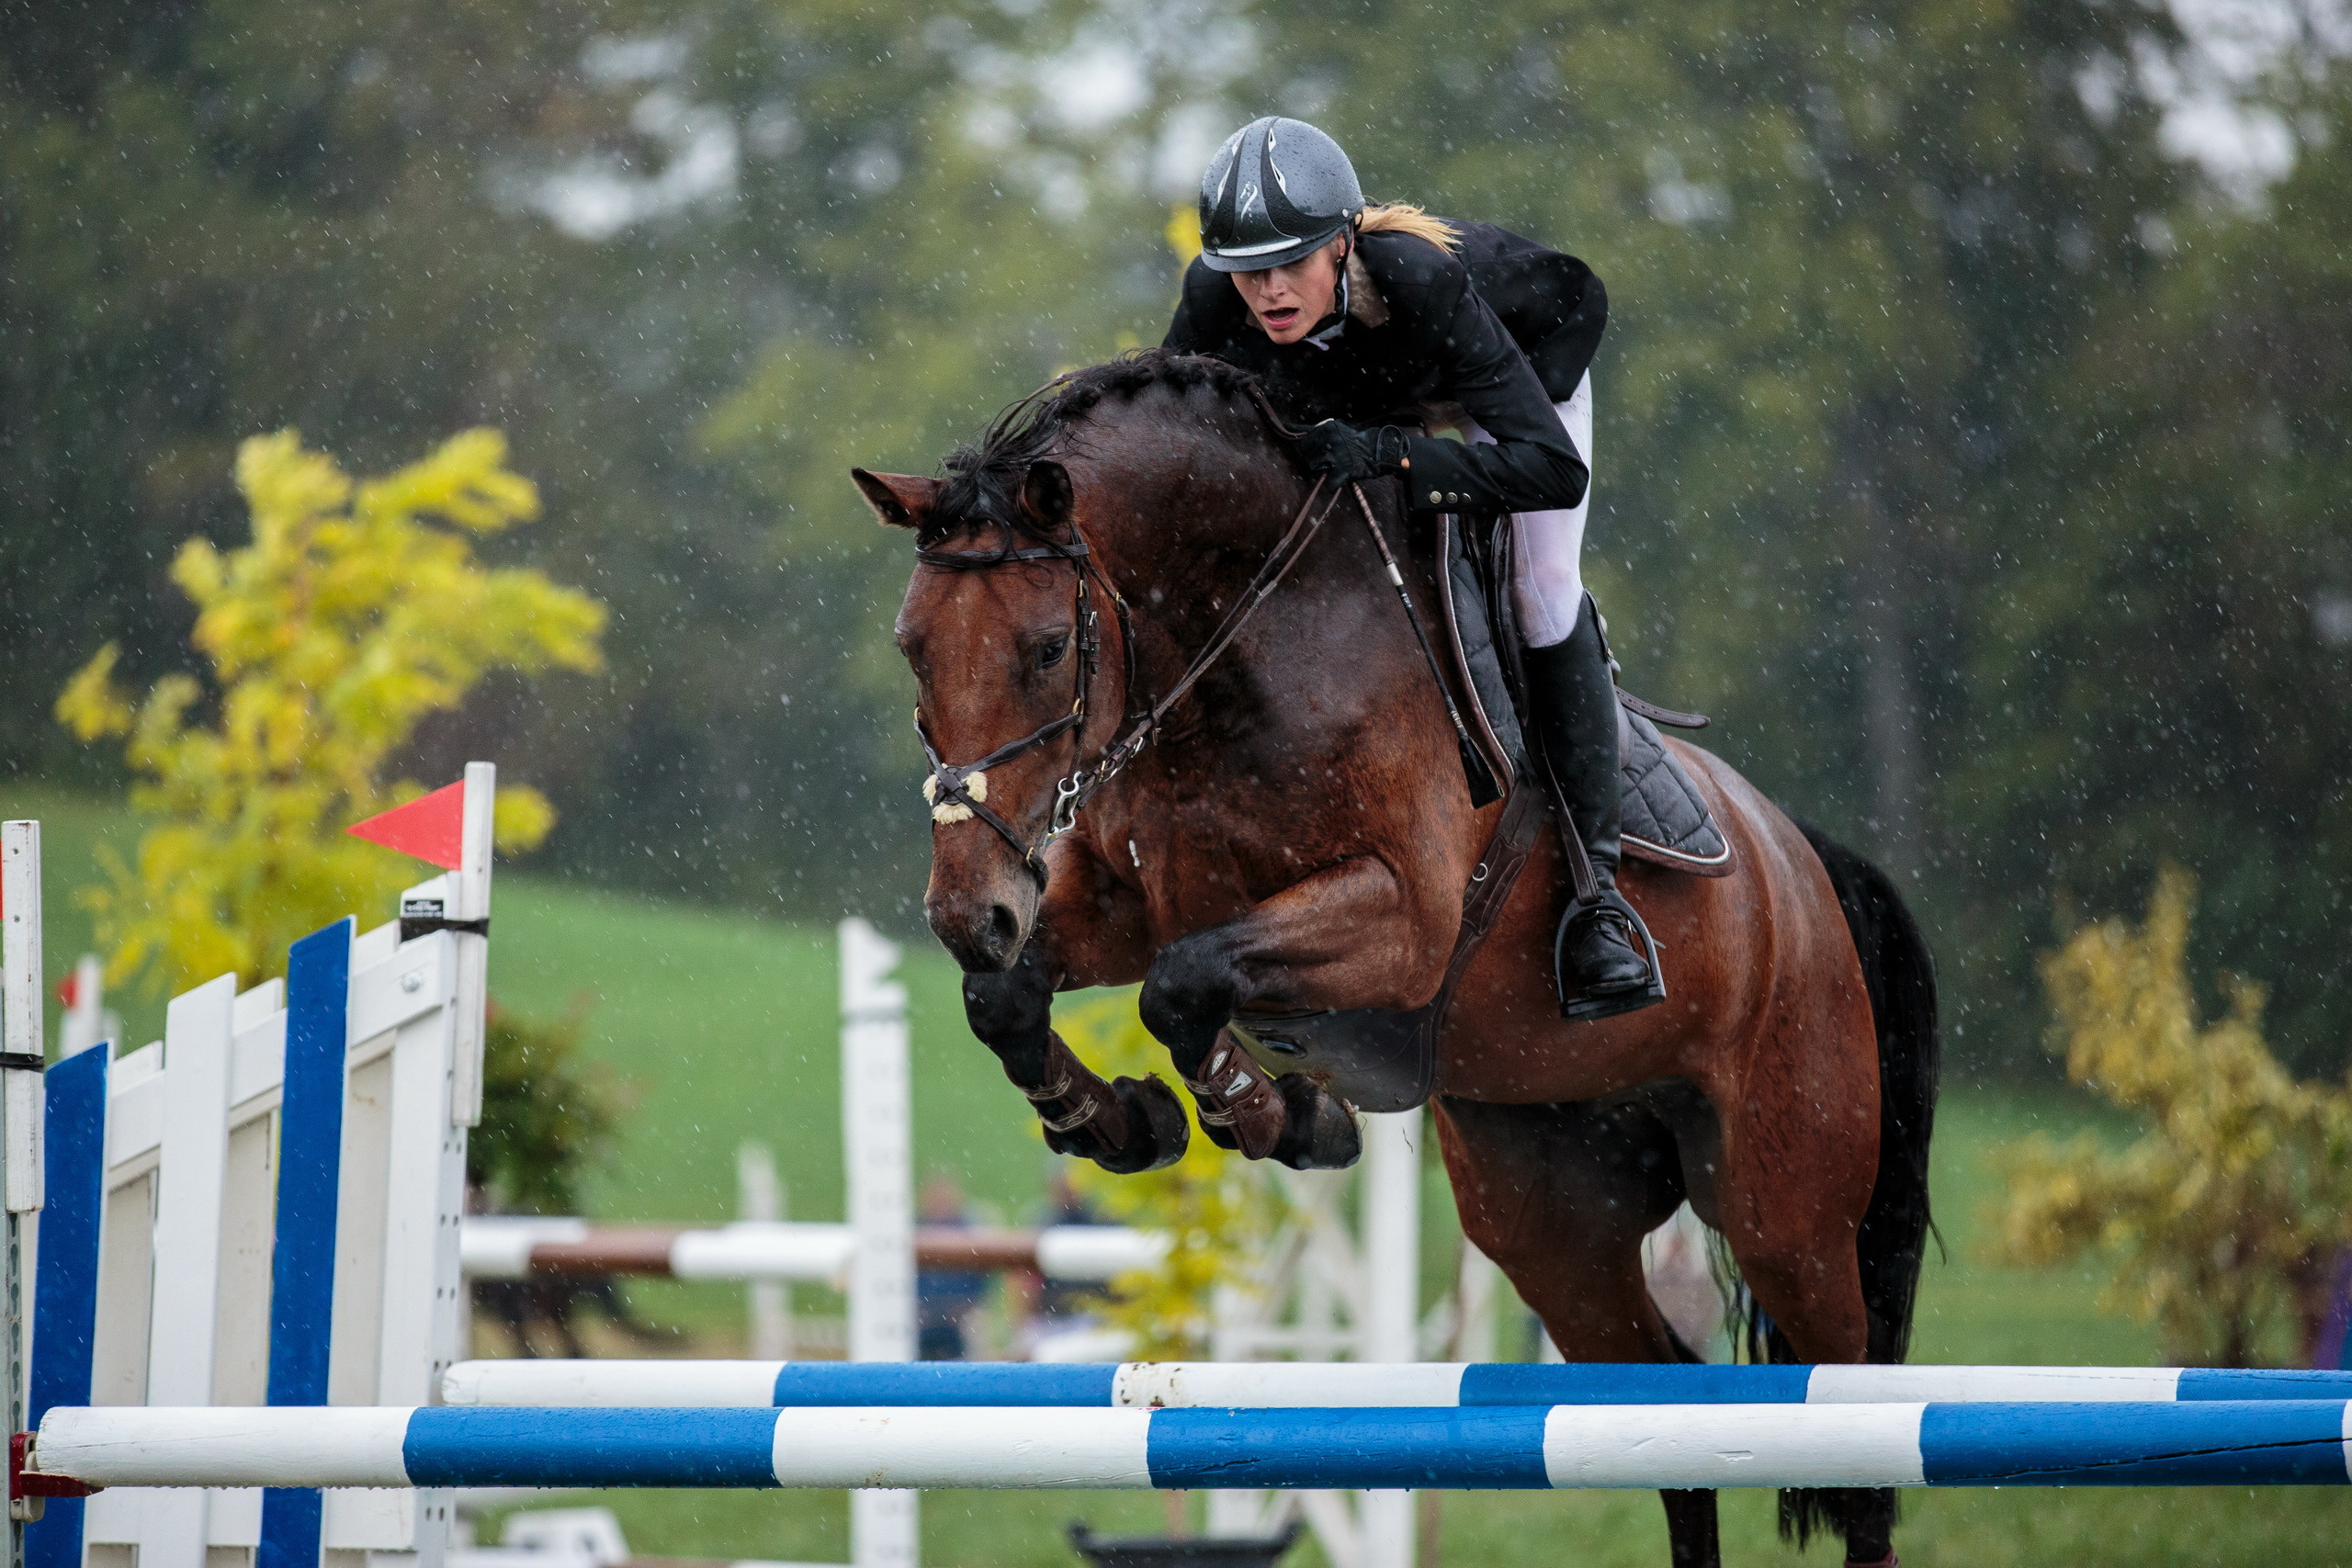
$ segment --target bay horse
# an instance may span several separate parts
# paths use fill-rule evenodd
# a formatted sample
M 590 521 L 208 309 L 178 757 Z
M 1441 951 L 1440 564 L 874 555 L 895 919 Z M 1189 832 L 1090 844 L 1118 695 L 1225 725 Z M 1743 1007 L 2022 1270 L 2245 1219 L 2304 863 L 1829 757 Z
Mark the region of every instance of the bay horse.
M 1203 1073 L 1236 1070 L 1232 1020 L 1337 1010 L 1419 1010 L 1438 993 L 1489 830 L 1506 805 L 1474 806 L 1446 705 L 1368 530 L 1329 527 L 1292 548 L 1317 498 L 1250 377 L 1218 361 L 1150 350 L 1068 376 L 1005 412 L 936 478 L 853 472 L 880 520 L 915 532 L 919 558 L 896 627 L 917 683 L 935 835 L 925 915 L 964 972 L 968 1022 L 1037 1110 L 1053 1147 L 1131 1172 L 1177 1157 L 1190 1128 L 1159 1077 L 1104 1084 L 1051 1031 L 1055 991 L 1142 982 L 1142 1017 L 1206 1109 L 1218 1103 Z M 1797 825 L 1719 758 L 1671 741 L 1732 846 L 1738 869 L 1721 879 L 1677 875 L 1627 859 L 1621 884 L 1665 953 L 1672 992 L 1665 1003 L 1602 1021 L 1564 1023 L 1549 972 L 1563 852 L 1549 826 L 1458 985 L 1438 1043 L 1433 1120 L 1466 1236 L 1502 1269 L 1570 1361 L 1692 1359 L 1644 1285 L 1642 1240 L 1686 1199 L 1725 1242 L 1751 1302 L 1750 1353 L 1817 1363 L 1903 1359 L 1929 1216 L 1925 1167 L 1938 1079 L 1935 987 L 1928 950 L 1891 882 L 1859 856 Z M 1782 1531 L 1837 1530 L 1853 1564 L 1892 1562 L 1892 1492 L 1782 1493 Z M 1272 1156 L 1301 1166 L 1352 1159 L 1353 1117 L 1331 1089 L 1295 1071 L 1276 1077 L 1283 1131 Z M 1676 1565 L 1718 1562 L 1714 1494 L 1663 1492 Z M 1399 562 L 1422 604 L 1435 602 L 1432 549 L 1421 539 Z M 1408 537 L 1398 485 L 1366 487 L 1389 537 Z M 1240 1135 L 1230 1115 L 1203 1124 L 1221 1143 Z

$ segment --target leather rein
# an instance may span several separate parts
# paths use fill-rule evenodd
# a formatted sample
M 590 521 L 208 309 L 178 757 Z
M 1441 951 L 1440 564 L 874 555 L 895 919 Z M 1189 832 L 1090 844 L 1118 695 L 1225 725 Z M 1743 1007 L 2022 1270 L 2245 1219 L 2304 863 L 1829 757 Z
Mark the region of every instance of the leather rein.
M 1153 739 L 1163 719 L 1227 649 L 1246 624 L 1293 568 L 1338 505 L 1344 491 L 1319 476 L 1287 529 L 1218 626 L 1166 694 L 1151 703 L 1139 703 L 1134 623 L 1129 604 L 1097 566 L 1090 546 L 1073 519 L 1070 541 L 1001 551 L 918 549 L 919 564 L 953 570 L 986 570 L 1012 563 L 1061 559 L 1075 567 L 1076 690 L 1069 711 L 971 763 L 952 766 L 942 760 L 917 713 L 915 727 L 932 772 L 927 794 L 935 807 L 946 802 L 965 807 L 1006 840 L 1043 891 L 1048 878 L 1042 852 L 1075 824 L 1079 813 L 1091 798 L 1136 760 Z M 1048 743 L 1066 732 L 1073 737 L 1073 766 L 1056 784 L 1056 795 L 1046 829 L 1034 843 L 1025 841 L 1008 821 L 971 790 L 974 776 Z M 1101 652 L 1099 617 L 1088 588 L 1091 581 L 1110 602 L 1119 623 L 1125 678 L 1121 731 L 1100 752 L 1091 767 L 1077 762 Z

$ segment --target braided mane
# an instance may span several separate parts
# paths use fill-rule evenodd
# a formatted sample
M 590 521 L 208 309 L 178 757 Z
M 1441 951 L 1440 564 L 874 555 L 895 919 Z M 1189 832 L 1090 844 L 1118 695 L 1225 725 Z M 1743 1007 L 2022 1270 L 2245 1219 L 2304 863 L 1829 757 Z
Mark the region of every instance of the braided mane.
M 1017 536 L 1050 546 L 1061 542 L 1046 536 L 1020 505 L 1019 491 L 1031 465 L 1058 450 L 1091 413 L 1106 403 L 1129 400 L 1158 388 L 1181 394 L 1204 389 L 1233 404 L 1257 396 L 1260 378 L 1222 360 L 1152 347 L 1130 352 L 1110 361 L 1065 374 L 1001 412 L 977 441 L 958 446 L 944 460 L 944 483 L 917 539 L 918 547 L 930 548 L 956 535 L 989 525 L 1004 529 L 1009 549 Z

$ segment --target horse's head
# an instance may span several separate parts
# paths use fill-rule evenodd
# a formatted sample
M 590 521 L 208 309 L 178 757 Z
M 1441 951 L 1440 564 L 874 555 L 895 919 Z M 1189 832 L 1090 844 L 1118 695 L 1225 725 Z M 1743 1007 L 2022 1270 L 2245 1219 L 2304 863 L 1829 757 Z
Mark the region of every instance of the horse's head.
M 1253 380 L 1216 360 L 1148 350 L 1063 377 L 1001 412 L 978 439 L 947 457 L 944 479 L 852 470 L 862 494 L 883 524 L 914 532 L 918 563 L 898 618 L 897 638 L 917 678 L 920 728 L 930 751 L 934 854 L 925 908 L 931 927 L 967 972 L 1001 972 L 1016 961 L 1036 921 L 1045 873 L 1040 856 L 1059 807 L 1074 814 L 1131 716 L 1136 737 L 1151 733 L 1128 700 L 1168 688 L 1227 610 L 1225 576 L 1253 570 L 1306 486 L 1270 438 Z M 1114 582 L 1154 584 L 1130 614 Z
M 1042 852 L 1060 785 L 1100 749 L 1124 695 L 1089 679 L 1091 626 L 1082 558 L 1063 552 L 1077 544 L 1071 478 L 1059 462 L 1024 454 L 954 469 L 947 480 L 853 470 L 853 478 L 883 524 L 915 530 L 920 558 L 897 621 L 896 638 L 917 680 L 918 723 L 936 770 L 925 784 L 933 819 L 933 860 L 924 908 L 933 931 L 967 973 L 1009 969 L 1028 939 L 1043 888 Z

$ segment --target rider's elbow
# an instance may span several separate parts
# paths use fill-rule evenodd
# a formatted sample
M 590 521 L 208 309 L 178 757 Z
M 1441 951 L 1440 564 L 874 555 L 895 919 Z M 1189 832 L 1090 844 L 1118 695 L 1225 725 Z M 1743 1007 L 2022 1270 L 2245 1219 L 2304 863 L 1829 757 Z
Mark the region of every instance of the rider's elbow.
M 1571 449 L 1554 454 L 1548 488 L 1554 496 L 1547 503 L 1546 509 L 1573 510 L 1584 502 L 1589 487 L 1589 468 Z

